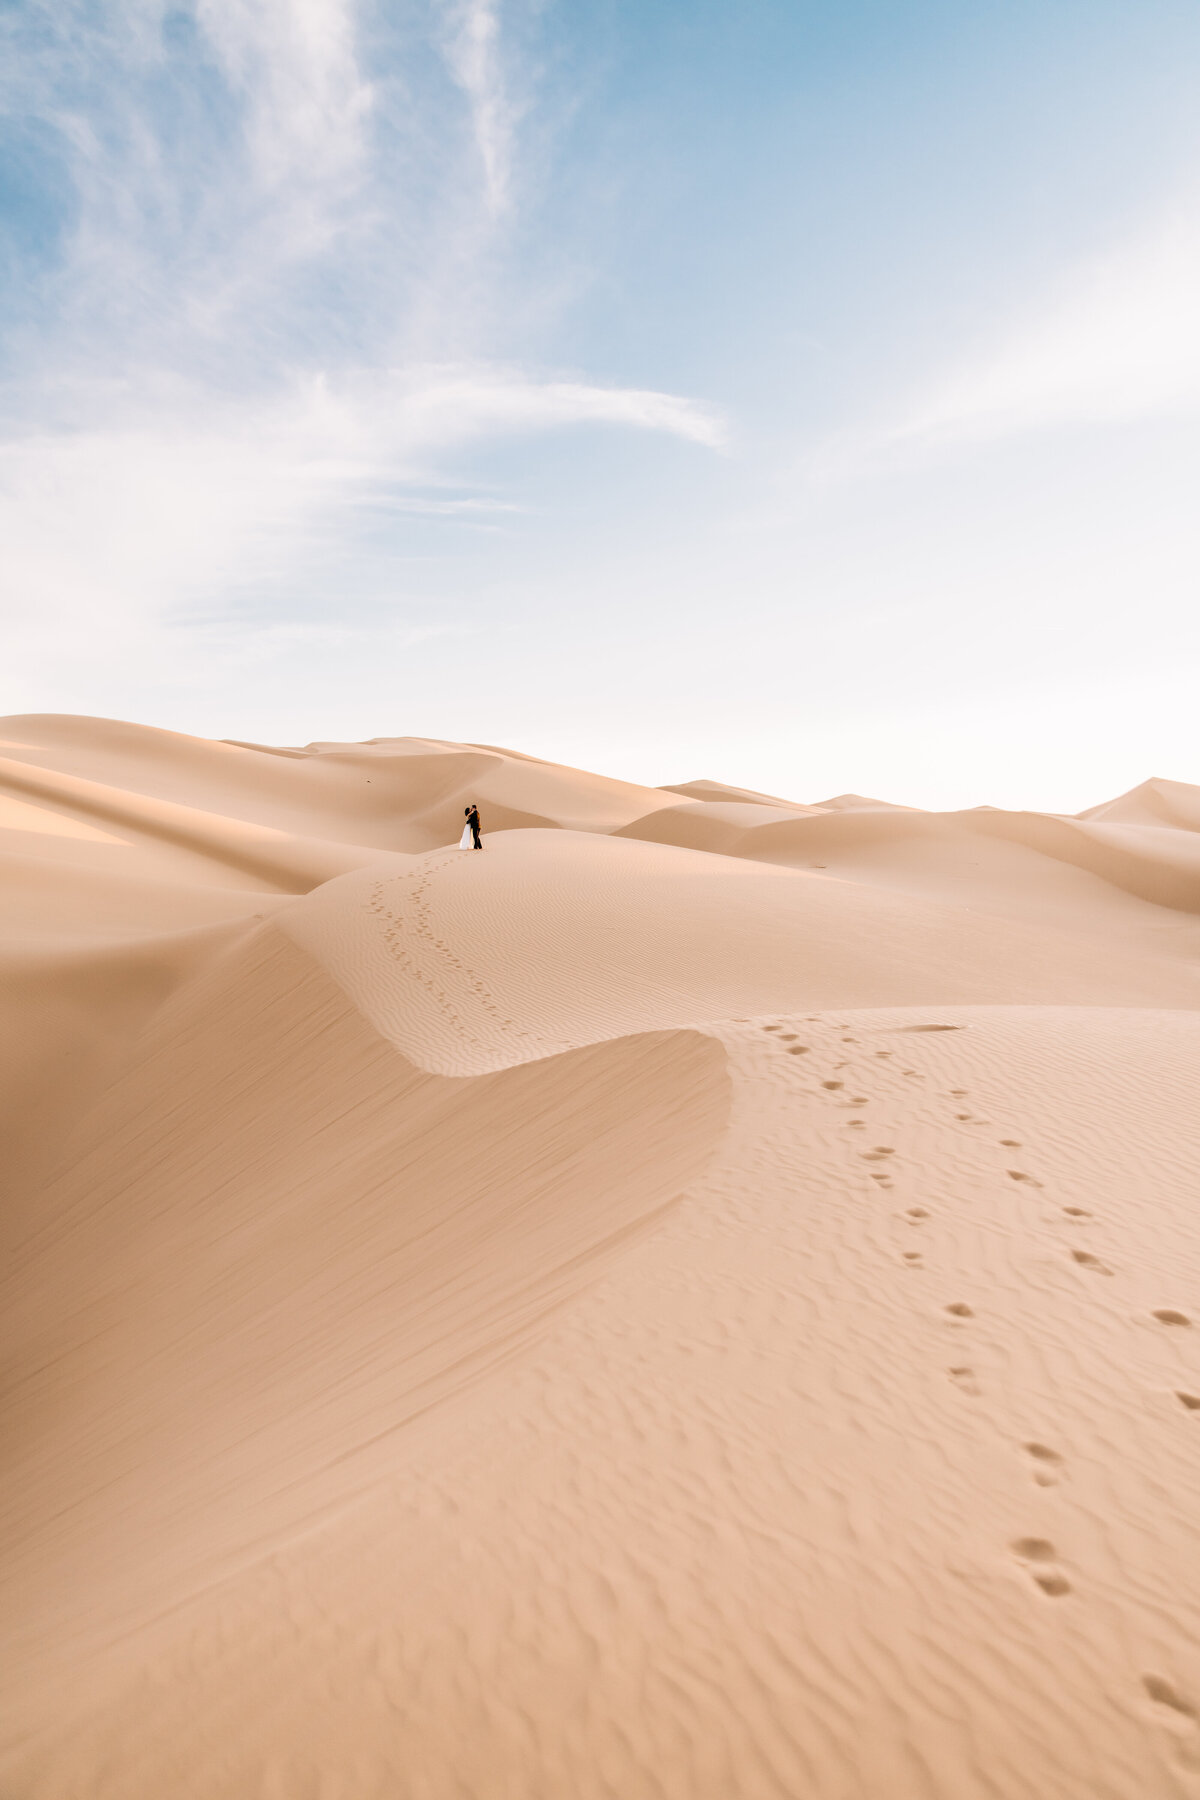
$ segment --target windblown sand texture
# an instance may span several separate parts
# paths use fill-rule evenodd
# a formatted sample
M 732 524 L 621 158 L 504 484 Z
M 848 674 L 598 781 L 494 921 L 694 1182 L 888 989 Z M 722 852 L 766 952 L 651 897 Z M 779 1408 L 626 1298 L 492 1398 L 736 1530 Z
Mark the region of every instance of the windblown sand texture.
M 288 749 L 205 741 L 105 720 L 36 716 L 0 722 L 4 1237 L 1 1795 L 24 1800 L 1198 1800 L 1200 1786 L 1200 789 L 1157 780 L 1075 819 L 981 808 L 941 816 L 852 796 L 802 805 L 705 781 L 644 789 L 486 746 L 400 739 Z M 485 852 L 455 848 L 468 800 L 482 809 Z

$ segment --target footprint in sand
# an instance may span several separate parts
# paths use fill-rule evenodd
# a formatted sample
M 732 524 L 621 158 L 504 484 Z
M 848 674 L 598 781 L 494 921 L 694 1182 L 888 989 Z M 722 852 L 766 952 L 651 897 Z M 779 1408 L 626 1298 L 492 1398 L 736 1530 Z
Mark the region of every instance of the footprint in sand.
M 841 1090 L 844 1086 L 844 1082 L 837 1080 L 827 1080 L 822 1082 L 822 1086 L 825 1090 L 830 1091 Z
M 931 1216 L 926 1209 L 919 1207 L 915 1207 L 907 1210 L 905 1216 L 912 1223 L 916 1223 Z
M 1022 1447 L 1033 1464 L 1033 1478 L 1036 1484 L 1043 1487 L 1056 1486 L 1063 1463 L 1063 1457 L 1051 1448 L 1039 1442 L 1029 1442 Z
M 1177 1754 L 1187 1770 L 1194 1773 L 1200 1766 L 1200 1753 L 1196 1741 L 1198 1719 L 1196 1707 L 1171 1681 L 1156 1673 L 1145 1673 L 1142 1677 L 1142 1684 L 1153 1711 L 1155 1721 L 1169 1730 L 1176 1739 Z
M 1191 1323 L 1190 1318 L 1185 1314 L 1175 1309 L 1156 1309 L 1152 1315 L 1158 1322 L 1168 1326 L 1189 1327 Z
M 1048 1593 L 1052 1600 L 1060 1600 L 1066 1593 L 1070 1593 L 1070 1583 L 1066 1576 L 1053 1566 L 1057 1553 L 1048 1537 L 1018 1537 L 1011 1546 L 1017 1562 L 1024 1562 L 1025 1567 L 1043 1593 Z
M 773 1033 L 781 1030 L 781 1026 L 777 1024 L 771 1024 L 765 1025 L 760 1029 L 767 1033 Z
M 1033 1187 L 1041 1189 L 1042 1184 L 1029 1174 L 1018 1170 L 1009 1169 L 1005 1172 L 1015 1182 L 1028 1184 Z
M 1200 1397 L 1185 1391 L 1176 1391 L 1176 1397 L 1185 1408 L 1190 1411 L 1200 1411 Z
M 968 1304 L 960 1302 L 948 1304 L 945 1308 L 946 1312 L 956 1318 L 971 1318 L 975 1316 L 973 1310 Z
M 951 1379 L 962 1391 L 974 1397 L 978 1397 L 981 1391 L 972 1368 L 965 1366 L 951 1367 L 948 1372 Z
M 1023 1147 L 1020 1140 L 1005 1139 L 999 1141 L 1003 1147 Z
M 794 1042 L 798 1034 L 792 1033 L 780 1033 L 780 1042 Z
M 802 1055 L 809 1053 L 810 1046 L 796 1044 L 789 1048 L 787 1053 L 794 1056 Z
M 1072 1259 L 1078 1264 L 1091 1271 L 1105 1275 L 1112 1275 L 1113 1271 L 1098 1258 L 1089 1252 L 1077 1249 L 1071 1252 Z
M 1089 1211 L 1078 1207 L 1064 1207 L 1063 1210 L 1065 1214 L 1075 1219 L 1085 1218 L 1089 1218 L 1093 1216 Z
M 1143 1678 L 1143 1684 L 1149 1698 L 1158 1705 L 1164 1706 L 1192 1720 L 1196 1717 L 1196 1708 L 1181 1695 L 1174 1685 L 1164 1678 L 1154 1674 L 1145 1674 Z
M 914 1033 L 923 1033 L 957 1031 L 967 1028 L 963 1026 L 950 1024 L 935 1024 L 931 1023 L 900 1028 L 903 1032 Z
M 1189 1700 L 1184 1698 L 1175 1685 L 1162 1676 L 1142 1676 L 1142 1685 L 1155 1706 L 1165 1706 L 1185 1719 L 1196 1719 L 1196 1709 Z
M 879 1058 L 889 1058 L 894 1054 L 889 1050 L 877 1050 L 873 1054 Z
M 1050 1597 L 1061 1597 L 1071 1592 L 1070 1582 L 1055 1566 L 1056 1556 L 1055 1547 L 1049 1540 L 1031 1537 L 1016 1539 L 1010 1546 L 1014 1555 L 1025 1567 L 1038 1587 Z
M 862 1153 L 864 1160 L 873 1161 L 883 1160 L 896 1154 L 893 1147 L 875 1146 L 871 1151 Z
M 906 1252 L 901 1254 L 903 1259 L 909 1266 L 918 1267 L 922 1266 L 922 1257 L 920 1252 Z
M 968 1096 L 969 1090 L 951 1090 L 951 1097 L 958 1098 L 963 1098 Z
M 956 1119 L 961 1122 L 965 1122 L 969 1121 L 972 1115 L 961 1112 L 955 1115 Z

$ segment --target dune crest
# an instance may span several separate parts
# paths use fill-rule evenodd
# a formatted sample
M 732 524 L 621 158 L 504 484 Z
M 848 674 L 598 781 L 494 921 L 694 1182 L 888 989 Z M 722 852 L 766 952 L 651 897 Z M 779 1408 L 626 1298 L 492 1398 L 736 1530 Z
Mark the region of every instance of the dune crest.
M 1194 1191 L 1200 1155 L 1200 789 L 1157 779 L 1075 818 L 981 807 L 942 815 L 852 796 L 797 804 L 706 779 L 658 790 L 490 746 L 405 738 L 281 748 L 207 741 L 113 721 L 33 716 L 0 723 L 3 1292 L 0 1789 L 22 1800 L 609 1800 L 1181 1800 L 1200 1791 L 1200 1242 Z M 465 804 L 482 809 L 485 852 L 457 849 Z

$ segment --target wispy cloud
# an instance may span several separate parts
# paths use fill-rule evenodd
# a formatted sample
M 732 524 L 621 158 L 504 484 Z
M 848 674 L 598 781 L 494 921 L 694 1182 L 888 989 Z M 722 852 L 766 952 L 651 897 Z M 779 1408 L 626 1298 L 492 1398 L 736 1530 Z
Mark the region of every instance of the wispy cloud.
M 938 380 L 895 435 L 900 440 L 988 437 L 1069 424 L 1095 424 L 1200 408 L 1200 206 L 1179 207 L 1130 240 L 1068 272 L 1051 295 L 991 347 Z
M 485 368 L 419 370 L 395 376 L 395 407 L 388 432 L 396 446 L 408 449 L 447 446 L 498 433 L 530 432 L 576 425 L 612 425 L 668 434 L 715 449 L 725 437 L 722 423 L 714 411 L 694 401 L 659 391 L 593 385 L 579 381 L 534 380 L 518 372 Z
M 520 225 L 519 131 L 536 82 L 507 36 L 501 0 L 422 0 L 392 37 L 353 0 L 117 0 L 99 11 L 83 0 L 31 1 L 10 16 L 8 85 L 0 81 L 0 110 L 34 116 L 70 179 L 72 216 L 42 273 L 46 304 L 28 325 L 0 395 L 0 581 L 27 635 L 137 630 L 178 613 L 226 612 L 239 595 L 282 594 L 319 550 L 351 559 L 372 507 L 396 514 L 396 531 L 503 523 L 517 502 L 456 477 L 463 450 L 489 440 L 574 427 L 637 430 L 714 448 L 722 433 L 713 411 L 682 396 L 497 360 L 498 320 L 486 318 L 475 345 L 455 304 L 504 233 Z M 396 344 L 421 342 L 419 362 L 398 361 Z
M 0 587 L 27 617 L 31 609 L 49 626 L 84 629 L 99 616 L 131 625 L 172 610 L 227 604 L 265 581 L 276 587 L 303 572 L 314 551 L 352 538 L 354 509 L 385 494 L 392 509 L 457 526 L 479 519 L 494 521 L 514 511 L 511 501 L 484 493 L 427 494 L 446 482 L 451 452 L 489 437 L 585 426 L 622 427 L 667 434 L 710 448 L 721 442 L 720 421 L 703 406 L 670 394 L 565 381 L 538 381 L 518 372 L 482 367 L 444 367 L 301 377 L 274 399 L 216 403 L 204 392 L 175 387 L 169 410 L 133 392 L 90 424 L 67 432 L 31 432 L 0 447 Z
M 1062 428 L 1099 426 L 1200 415 L 1200 197 L 1189 195 L 1158 211 L 1143 227 L 1105 251 L 1066 268 L 1050 288 L 1031 298 L 1018 314 L 928 374 L 915 395 L 894 402 L 891 413 L 837 430 L 804 452 L 791 470 L 814 490 L 911 466 L 948 450 Z
M 244 99 L 244 129 L 254 176 L 263 187 L 275 193 L 292 183 L 317 184 L 324 189 L 335 186 L 362 163 L 365 147 L 363 129 L 372 101 L 371 87 L 362 76 L 357 57 L 354 8 L 349 0 L 198 0 L 196 16 L 232 88 Z
M 494 213 L 502 212 L 510 197 L 511 167 L 515 132 L 523 109 L 515 97 L 507 76 L 502 50 L 499 0 L 448 0 L 444 6 L 446 58 L 453 77 L 468 99 L 475 141 L 481 164 L 488 208 Z

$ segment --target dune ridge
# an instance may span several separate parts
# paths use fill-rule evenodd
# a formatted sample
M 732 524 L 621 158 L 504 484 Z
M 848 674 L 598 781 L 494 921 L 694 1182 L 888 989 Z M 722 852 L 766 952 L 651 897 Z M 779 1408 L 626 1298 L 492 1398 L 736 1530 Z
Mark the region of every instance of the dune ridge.
M 1194 1202 L 1200 1147 L 1200 789 L 1156 779 L 1074 818 L 990 809 L 937 814 L 849 795 L 798 804 L 704 779 L 655 790 L 494 747 L 402 738 L 297 747 L 220 744 L 114 721 L 32 717 L 0 725 L 3 1275 L 0 1789 L 17 1800 L 562 1800 L 797 1800 L 1185 1800 L 1200 1793 L 1200 1238 Z M 467 800 L 482 807 L 485 853 L 455 848 Z

